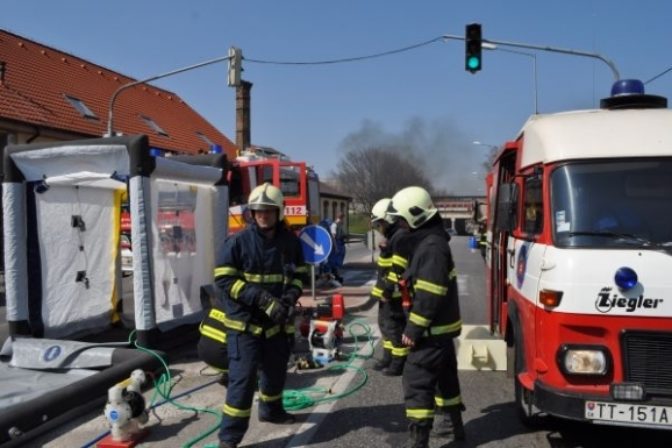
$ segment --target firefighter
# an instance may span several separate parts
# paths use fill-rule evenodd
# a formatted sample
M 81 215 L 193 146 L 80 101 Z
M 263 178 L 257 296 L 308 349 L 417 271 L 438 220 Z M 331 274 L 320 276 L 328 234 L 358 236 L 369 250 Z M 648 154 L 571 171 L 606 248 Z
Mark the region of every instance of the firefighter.
M 478 229 L 478 244 L 480 249 L 481 255 L 484 260 L 486 259 L 487 243 L 486 223 L 480 223 Z
M 409 348 L 401 344 L 401 336 L 406 322 L 402 301 L 401 293 L 398 286 L 399 277 L 408 266 L 408 256 L 404 238 L 408 233 L 391 218 L 386 215 L 391 199 L 385 198 L 378 201 L 371 210 L 372 217 L 371 222 L 373 227 L 385 237 L 386 243 L 380 247 L 380 252 L 377 264 L 378 268 L 377 281 L 371 292 L 371 296 L 379 301 L 378 318 L 379 327 L 383 336 L 383 357 L 374 364 L 373 369 L 382 371 L 385 376 L 401 376 Z
M 219 376 L 218 383 L 224 386 L 228 386 L 228 353 L 226 341 L 226 332 L 225 321 L 226 315 L 223 310 L 223 304 L 219 303 L 212 306 L 207 315 L 199 326 L 200 338 L 197 345 L 197 351 L 200 359 L 214 369 L 219 372 Z
M 449 237 L 443 228 L 441 218 L 427 191 L 422 188 L 413 186 L 402 189 L 394 195 L 388 210 L 388 215 L 397 217 L 401 226 L 408 228 L 414 243 L 412 258 L 403 278 L 412 292 L 412 303 L 407 323 L 402 336 L 402 343 L 410 348 L 402 378 L 406 412 L 409 423 L 410 438 L 406 448 L 427 448 L 435 412 L 438 414 L 435 432 L 441 435 L 452 433 L 455 439 L 462 440 L 465 436 L 461 413 L 464 409 L 460 393 L 456 356 L 453 339 L 461 333 L 461 324 L 455 267 L 448 243 Z
M 227 240 L 215 267 L 215 282 L 223 292 L 224 316 L 229 364 L 229 382 L 219 436 L 221 448 L 237 448 L 248 428 L 258 368 L 259 372 L 259 420 L 278 424 L 295 422 L 294 416 L 283 409 L 282 394 L 285 383 L 287 365 L 290 353 L 289 341 L 294 333 L 294 325 L 287 325 L 293 313 L 293 309 L 302 292 L 304 282 L 308 281 L 308 269 L 304 262 L 299 239 L 283 222 L 283 195 L 278 188 L 265 182 L 251 191 L 248 202 L 254 221 L 244 230 Z

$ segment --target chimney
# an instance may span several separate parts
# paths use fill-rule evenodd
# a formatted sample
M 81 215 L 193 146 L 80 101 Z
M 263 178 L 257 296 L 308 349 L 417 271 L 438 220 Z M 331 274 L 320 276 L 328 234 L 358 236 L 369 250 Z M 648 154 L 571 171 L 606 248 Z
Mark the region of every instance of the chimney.
M 0 85 L 2 85 L 4 84 L 6 68 L 6 62 L 2 61 L 0 61 Z
M 240 85 L 236 87 L 236 145 L 240 153 L 250 146 L 251 135 L 250 114 L 250 93 L 253 83 L 241 79 Z

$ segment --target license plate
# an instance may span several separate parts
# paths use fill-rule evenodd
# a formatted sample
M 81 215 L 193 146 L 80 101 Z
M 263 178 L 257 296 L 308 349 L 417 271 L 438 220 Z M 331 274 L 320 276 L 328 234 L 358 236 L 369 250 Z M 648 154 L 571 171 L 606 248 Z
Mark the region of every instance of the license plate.
M 635 426 L 650 426 L 654 427 L 672 429 L 672 407 L 664 406 L 655 406 L 634 404 L 614 403 L 594 401 L 585 401 L 585 419 L 594 420 L 596 423 L 621 422 Z

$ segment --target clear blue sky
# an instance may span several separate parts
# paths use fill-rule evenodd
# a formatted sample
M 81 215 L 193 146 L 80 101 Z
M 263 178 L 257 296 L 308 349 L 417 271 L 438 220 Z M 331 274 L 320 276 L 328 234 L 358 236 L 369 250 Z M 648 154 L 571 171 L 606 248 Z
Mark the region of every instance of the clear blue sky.
M 229 46 L 239 46 L 247 58 L 286 61 L 313 61 L 371 54 L 404 47 L 445 34 L 463 35 L 465 23 L 482 22 L 484 38 L 598 52 L 614 61 L 623 78 L 639 78 L 646 81 L 672 65 L 672 1 L 644 0 L 632 2 L 601 0 L 567 0 L 560 2 L 532 0 L 413 1 L 379 0 L 247 0 L 241 1 L 205 0 L 118 0 L 111 2 L 84 0 L 39 1 L 31 0 L 3 0 L 0 27 L 140 79 L 227 54 Z M 532 57 L 496 51 L 485 51 L 482 71 L 474 76 L 464 71 L 464 43 L 449 40 L 388 57 L 346 64 L 304 67 L 244 63 L 244 78 L 254 83 L 252 91 L 252 142 L 272 146 L 314 165 L 321 177 L 327 177 L 343 154 L 343 141 L 348 137 L 421 142 L 425 147 L 416 156 L 428 161 L 438 185 L 457 193 L 477 192 L 482 181 L 472 173 L 488 148 L 471 144 L 474 140 L 496 145 L 514 137 L 534 108 Z M 540 113 L 595 107 L 600 98 L 608 95 L 614 77 L 604 62 L 537 51 L 538 99 Z M 231 139 L 235 139 L 235 98 L 233 89 L 226 86 L 226 63 L 221 63 L 154 82 L 159 86 L 176 92 Z M 672 97 L 672 72 L 647 85 L 647 92 Z

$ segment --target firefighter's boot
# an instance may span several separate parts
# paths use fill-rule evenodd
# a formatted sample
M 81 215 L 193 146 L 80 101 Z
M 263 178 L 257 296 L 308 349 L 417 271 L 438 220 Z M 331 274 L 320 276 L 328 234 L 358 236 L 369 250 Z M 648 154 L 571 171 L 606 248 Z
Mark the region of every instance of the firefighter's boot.
M 464 440 L 465 436 L 465 432 L 463 423 L 461 413 L 465 408 L 463 404 L 459 404 L 461 406 L 448 409 L 443 409 L 437 412 L 437 418 L 435 419 L 432 432 L 436 435 L 441 437 L 454 436 L 455 440 Z
M 400 376 L 402 375 L 406 357 L 392 357 L 392 360 L 388 367 L 384 368 L 381 372 L 386 376 Z
M 409 438 L 403 448 L 429 448 L 429 440 L 431 428 L 431 425 L 425 422 L 421 423 L 414 423 L 409 424 Z
M 459 405 L 461 406 L 452 408 L 448 411 L 453 427 L 453 432 L 455 440 L 464 440 L 466 436 L 463 422 L 462 417 L 462 412 L 465 405 Z
M 237 448 L 238 445 L 232 442 L 221 441 L 218 445 L 218 448 Z
M 385 349 L 383 351 L 383 355 L 382 359 L 376 361 L 373 367 L 374 370 L 379 371 L 383 370 L 384 369 L 389 366 L 392 360 L 391 350 Z
M 280 409 L 266 415 L 259 415 L 259 421 L 277 424 L 291 424 L 296 421 L 296 417 L 292 414 L 287 412 L 283 409 Z
M 453 434 L 453 425 L 447 410 L 443 409 L 438 409 L 437 408 L 433 425 L 432 434 L 441 437 L 445 437 L 449 436 Z

